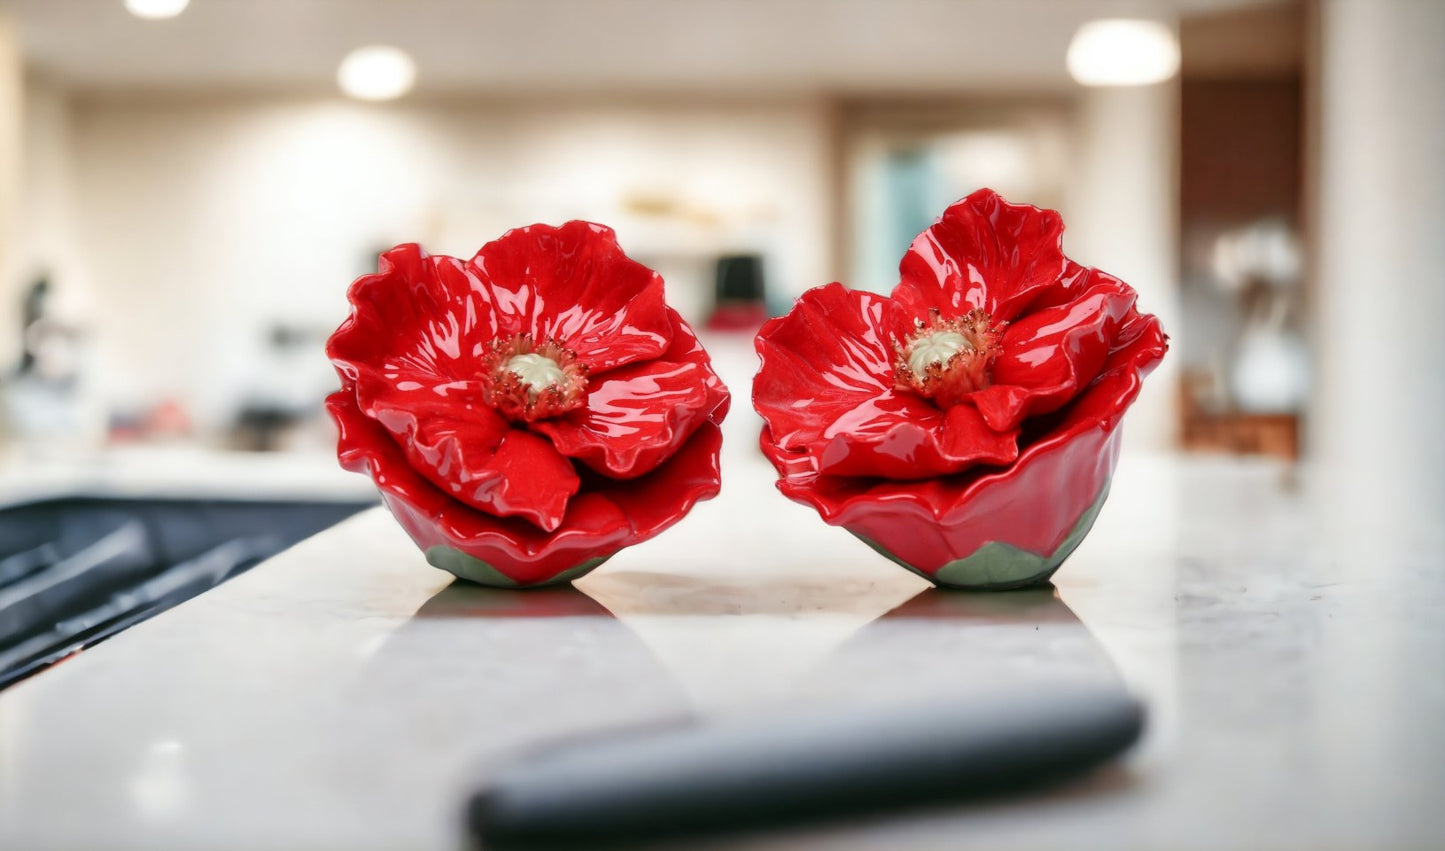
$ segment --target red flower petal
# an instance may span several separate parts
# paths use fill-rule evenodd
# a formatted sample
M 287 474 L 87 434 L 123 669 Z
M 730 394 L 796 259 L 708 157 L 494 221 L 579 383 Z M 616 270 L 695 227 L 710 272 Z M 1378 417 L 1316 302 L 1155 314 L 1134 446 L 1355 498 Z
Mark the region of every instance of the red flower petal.
M 1020 314 L 1042 290 L 1054 284 L 1066 270 L 1061 244 L 1063 224 L 1058 213 L 1027 205 L 1009 204 L 992 190 L 982 189 L 947 208 L 939 222 L 916 237 L 900 265 L 901 281 L 893 291 L 888 320 L 895 339 L 902 339 L 912 330 L 914 321 L 927 318 L 929 308 L 938 308 L 946 319 L 961 316 L 976 308 L 984 309 L 994 321 L 1010 321 Z
M 1107 430 L 1113 429 L 1141 390 L 1143 380 L 1158 364 L 1168 349 L 1167 338 L 1156 316 L 1132 312 L 1121 327 L 1112 349 L 1098 377 L 1077 399 L 1063 410 L 1065 424 L 1090 422 Z
M 539 584 L 587 560 L 609 556 L 625 546 L 650 538 L 683 517 L 696 502 L 716 496 L 719 484 L 718 459 L 720 432 L 715 425 L 705 425 L 667 462 L 647 476 L 625 482 L 603 482 L 595 489 L 586 489 L 571 500 L 561 525 L 549 534 L 522 520 L 494 517 L 449 497 L 409 466 L 403 452 L 380 425 L 361 413 L 351 393 L 343 389 L 327 398 L 327 408 L 339 428 L 338 456 L 346 469 L 371 475 L 397 519 L 423 550 L 436 546 L 447 546 L 482 560 L 520 584 Z
M 836 283 L 805 292 L 788 315 L 771 321 L 761 329 L 755 345 L 763 362 L 754 384 L 754 402 L 781 451 L 806 455 L 819 473 L 914 479 L 956 472 L 978 463 L 1007 463 L 1016 457 L 1016 430 L 999 433 L 987 427 L 975 408 L 959 404 L 946 413 L 925 399 L 893 388 L 893 349 L 881 324 L 886 299 L 869 293 L 849 290 Z
M 679 520 L 696 502 L 712 498 L 720 490 L 720 450 L 723 434 L 715 422 L 704 422 L 673 456 L 650 473 L 633 479 L 607 481 L 605 486 L 600 484 L 596 493 L 619 507 L 631 523 L 633 538 L 627 543 L 635 543 L 652 537 Z
M 570 461 L 558 452 L 548 440 L 525 430 L 511 428 L 483 471 L 486 477 L 479 480 L 467 501 L 485 508 L 491 513 L 501 517 L 520 516 L 549 533 L 560 526 L 570 498 L 579 490 L 580 480 Z
M 973 400 L 992 429 L 1016 429 L 1025 417 L 1053 412 L 1068 402 L 1100 372 L 1123 323 L 1134 314 L 1135 292 L 1121 281 L 1091 268 L 1081 276 L 1074 300 L 1035 311 L 1013 322 L 1004 333 L 1000 354 L 990 368 L 993 385 L 973 395 Z
M 596 471 L 618 478 L 631 478 L 648 472 L 668 458 L 704 421 L 720 422 L 730 397 L 692 331 L 671 308 L 672 346 L 657 360 L 627 366 L 608 373 L 590 384 L 586 406 L 568 415 L 532 423 L 532 429 L 548 436 L 562 454 L 578 459 Z
M 1021 386 L 996 384 L 969 394 L 969 402 L 978 410 L 983 421 L 991 428 L 1002 430 L 1018 428 L 1028 412 L 1034 393 L 1029 389 Z
M 494 340 L 524 333 L 539 341 L 556 338 L 596 374 L 633 361 L 655 358 L 667 349 L 672 332 L 659 275 L 625 256 L 609 228 L 576 220 L 559 227 L 536 225 L 511 231 L 483 247 L 469 263 L 445 256 L 431 257 L 415 244 L 401 245 L 381 255 L 378 274 L 358 278 L 348 293 L 354 311 L 328 342 L 328 352 L 342 374 L 353 379 L 360 368 L 418 371 L 464 381 L 476 377 L 480 359 Z
M 1001 433 L 988 427 L 977 409 L 967 404 L 954 405 L 945 413 L 927 404 L 932 414 L 920 419 L 914 412 L 915 406 L 907 393 L 889 394 L 842 415 L 830 427 L 835 433 L 817 456 L 818 473 L 836 476 L 873 476 L 903 480 L 951 474 L 978 464 L 1008 464 L 1017 457 L 1018 428 Z M 906 402 L 895 407 L 892 402 Z
M 820 477 L 814 480 L 781 480 L 778 487 L 793 499 L 813 505 L 829 524 L 844 526 L 871 541 L 886 547 L 894 556 L 919 569 L 932 573 L 954 559 L 967 557 L 992 540 L 1042 555 L 1054 552 L 1087 507 L 1095 501 L 1109 479 L 1117 457 L 1119 433 L 1094 426 L 1070 428 L 1031 446 L 1021 454 L 1018 462 L 1001 470 L 980 468 L 965 474 L 911 483 L 850 478 Z
M 711 359 L 693 330 L 677 312 L 669 308 L 668 312 L 672 325 L 672 338 L 669 348 L 662 356 L 662 360 L 679 363 L 696 363 L 705 367 L 702 377 L 708 393 L 709 419 L 716 424 L 721 424 L 729 411 L 731 403 L 731 393 L 713 368 Z
M 596 373 L 661 355 L 668 347 L 671 331 L 660 275 L 624 255 L 610 227 L 574 220 L 559 227 L 539 225 L 515 229 L 482 247 L 470 263 L 487 292 L 502 335 L 529 334 L 537 341 L 555 338 Z
M 359 408 L 386 426 L 417 470 L 452 496 L 495 515 L 523 517 L 545 530 L 555 529 L 580 483 L 572 464 L 543 439 L 514 434 L 482 396 L 482 360 L 494 341 L 525 333 L 539 340 L 555 338 L 591 369 L 598 410 L 581 424 L 593 426 L 589 435 L 576 428 L 542 426 L 538 433 L 554 432 L 566 449 L 614 475 L 639 475 L 659 465 L 709 414 L 725 412 L 726 393 L 691 331 L 663 304 L 661 278 L 623 255 L 609 228 L 573 221 L 559 228 L 539 226 L 514 230 L 484 247 L 470 263 L 428 255 L 416 245 L 401 245 L 381 256 L 378 274 L 361 277 L 350 289 L 353 312 L 327 345 L 344 383 L 356 388 Z M 609 381 L 608 369 L 667 353 L 673 365 L 639 366 L 619 384 Z M 668 409 L 639 428 L 624 421 L 664 409 L 661 397 L 644 404 L 638 399 L 661 382 L 666 385 Z
M 1134 310 L 1134 291 L 1115 278 L 1067 261 L 1060 248 L 1062 224 L 1056 213 L 1008 203 L 984 190 L 949 208 L 939 223 L 918 237 L 901 265 L 901 281 L 888 302 L 858 293 L 851 303 L 840 287 L 826 297 L 806 294 L 794 314 L 765 326 L 756 343 L 764 361 L 755 386 L 755 404 L 766 421 L 759 445 L 780 474 L 779 489 L 917 569 L 931 572 L 996 540 L 1043 556 L 1055 553 L 1101 497 L 1118 454 L 1117 423 L 1140 390 L 1142 379 L 1164 355 L 1167 343 L 1156 319 Z M 974 310 L 987 314 L 980 322 L 1007 324 L 988 365 L 989 386 L 966 395 L 940 420 L 902 407 L 892 386 L 894 345 L 913 342 L 921 327 L 931 335 Z M 953 466 L 933 463 L 951 453 L 976 455 L 975 464 Z M 997 449 L 1004 466 L 988 466 L 988 450 Z
M 922 525 L 908 521 L 904 533 L 923 535 L 925 529 L 956 558 L 971 551 L 986 540 L 1003 540 L 1041 554 L 1053 550 L 1083 506 L 1096 495 L 1112 466 L 1112 457 L 1103 453 L 1121 417 L 1137 396 L 1143 380 L 1165 354 L 1168 344 L 1156 317 L 1130 311 L 1100 372 L 1082 394 L 1052 416 L 1048 429 L 1022 447 L 1016 462 L 1003 469 L 978 467 L 956 475 L 920 481 L 896 481 L 823 475 L 801 463 L 765 429 L 760 445 L 780 474 L 779 489 L 790 498 L 813 506 L 829 524 L 878 528 L 881 542 L 884 528 L 914 516 Z M 1038 501 L 1037 494 L 1052 489 L 1068 494 L 1068 499 Z M 968 523 L 970 517 L 988 517 L 988 524 Z
M 429 256 L 416 244 L 397 246 L 381 255 L 378 274 L 360 277 L 349 290 L 352 313 L 328 341 L 327 353 L 343 376 L 354 381 L 362 369 L 390 372 L 418 372 L 449 379 L 466 380 L 476 377 L 477 358 L 497 335 L 490 304 L 478 287 L 469 266 L 454 258 Z
M 427 383 L 428 375 L 406 374 L 398 380 L 383 378 L 368 370 L 363 372 L 355 388 L 358 409 L 382 425 L 404 452 L 409 464 L 450 496 L 498 516 L 519 516 L 547 531 L 558 527 L 570 497 L 578 491 L 580 481 L 570 462 L 545 439 L 513 426 L 485 403 L 479 382 Z

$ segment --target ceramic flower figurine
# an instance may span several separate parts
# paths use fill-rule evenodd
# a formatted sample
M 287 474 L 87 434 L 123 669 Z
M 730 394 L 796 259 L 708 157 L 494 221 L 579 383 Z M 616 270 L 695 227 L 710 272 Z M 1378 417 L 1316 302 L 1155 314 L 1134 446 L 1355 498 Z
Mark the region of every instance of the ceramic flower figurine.
M 510 231 L 468 260 L 428 255 L 415 245 L 401 245 L 382 255 L 378 273 L 360 278 L 350 288 L 351 315 L 329 340 L 327 349 L 344 385 L 326 403 L 340 430 L 338 453 L 345 468 L 371 474 L 392 512 L 433 564 L 469 580 L 502 587 L 540 586 L 575 579 L 630 544 L 650 538 L 683 517 L 695 503 L 718 493 L 720 425 L 730 397 L 690 327 L 665 303 L 659 275 L 624 255 L 610 228 L 576 220 L 559 227 L 537 225 Z
M 1057 213 L 1008 202 L 984 189 L 946 209 L 940 221 L 916 238 L 901 263 L 901 280 L 888 298 L 831 284 L 805 292 L 788 315 L 766 323 L 755 341 L 762 363 L 754 384 L 753 403 L 765 421 L 761 446 L 779 472 L 782 493 L 815 508 L 828 523 L 843 526 L 884 555 L 941 586 L 983 589 L 1019 587 L 1046 580 L 1086 535 L 1105 500 L 1119 445 L 1119 420 L 1168 346 L 1157 319 L 1135 310 L 1135 291 L 1116 277 L 1072 262 L 1061 252 L 1062 221 Z

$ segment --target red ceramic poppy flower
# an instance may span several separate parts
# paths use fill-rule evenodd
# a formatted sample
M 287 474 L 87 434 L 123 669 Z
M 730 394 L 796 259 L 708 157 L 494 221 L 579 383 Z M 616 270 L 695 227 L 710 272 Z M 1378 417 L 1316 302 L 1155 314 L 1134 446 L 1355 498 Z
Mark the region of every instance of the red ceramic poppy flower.
M 719 490 L 720 425 L 730 397 L 690 327 L 663 300 L 663 282 L 655 272 L 625 256 L 609 228 L 577 220 L 558 227 L 539 225 L 517 229 L 486 245 L 470 260 L 428 255 L 415 245 L 401 245 L 382 255 L 378 273 L 359 278 L 349 290 L 352 314 L 330 338 L 327 349 L 343 385 L 326 403 L 340 430 L 339 455 L 345 468 L 371 474 L 390 509 L 434 564 L 474 581 L 511 587 L 547 584 L 575 578 L 630 544 L 652 537 Z
M 817 509 L 827 522 L 845 527 L 894 560 L 940 584 L 984 588 L 1011 587 L 1045 580 L 1085 535 L 1103 501 L 1117 452 L 1117 423 L 1168 346 L 1157 319 L 1135 310 L 1135 291 L 1114 276 L 1073 263 L 1061 252 L 1062 221 L 1056 212 L 1006 202 L 991 190 L 982 190 L 948 208 L 939 222 L 917 237 L 901 263 L 901 280 L 889 298 L 830 284 L 804 293 L 790 313 L 765 325 L 755 341 L 763 363 L 754 384 L 754 405 L 766 421 L 761 446 L 779 472 L 782 492 Z

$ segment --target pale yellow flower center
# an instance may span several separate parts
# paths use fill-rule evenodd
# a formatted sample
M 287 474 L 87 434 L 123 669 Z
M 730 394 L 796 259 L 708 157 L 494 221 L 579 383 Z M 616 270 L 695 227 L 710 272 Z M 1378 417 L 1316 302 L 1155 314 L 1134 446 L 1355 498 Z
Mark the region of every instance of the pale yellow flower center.
M 517 354 L 506 361 L 503 368 L 516 375 L 520 382 L 526 386 L 530 397 L 535 400 L 546 388 L 562 383 L 567 375 L 558 362 L 544 355 L 533 353 Z
M 934 364 L 945 364 L 956 354 L 961 351 L 972 350 L 975 346 L 962 334 L 953 330 L 939 330 L 923 337 L 914 342 L 908 353 L 907 363 L 910 370 L 919 381 L 925 380 L 928 367 Z

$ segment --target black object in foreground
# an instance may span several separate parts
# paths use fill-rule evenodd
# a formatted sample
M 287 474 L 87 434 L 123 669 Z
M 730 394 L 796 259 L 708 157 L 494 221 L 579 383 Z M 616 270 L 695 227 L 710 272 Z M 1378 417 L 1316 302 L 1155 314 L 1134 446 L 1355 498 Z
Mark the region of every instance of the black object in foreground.
M 467 816 L 472 837 L 487 848 L 592 847 L 680 835 L 760 827 L 874 811 L 895 806 L 983 797 L 1068 779 L 1118 754 L 1137 741 L 1144 724 L 1144 707 L 1120 688 L 1071 687 L 1010 692 L 982 699 L 817 711 L 729 724 L 686 726 L 561 744 L 537 752 L 500 772 L 470 802 Z
M 138 498 L 74 495 L 0 507 L 0 689 L 204 591 L 311 535 L 369 506 L 373 501 L 343 501 Z

